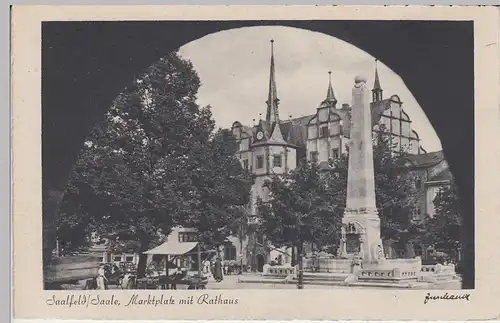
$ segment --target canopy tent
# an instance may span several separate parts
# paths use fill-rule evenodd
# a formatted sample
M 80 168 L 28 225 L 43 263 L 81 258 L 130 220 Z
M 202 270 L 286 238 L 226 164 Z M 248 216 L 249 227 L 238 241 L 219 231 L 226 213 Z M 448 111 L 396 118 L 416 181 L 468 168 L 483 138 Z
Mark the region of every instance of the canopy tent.
M 144 254 L 153 255 L 165 255 L 174 256 L 183 255 L 191 252 L 197 247 L 198 243 L 196 242 L 179 242 L 175 241 L 171 242 L 167 240 L 166 242 L 148 251 L 144 252 Z

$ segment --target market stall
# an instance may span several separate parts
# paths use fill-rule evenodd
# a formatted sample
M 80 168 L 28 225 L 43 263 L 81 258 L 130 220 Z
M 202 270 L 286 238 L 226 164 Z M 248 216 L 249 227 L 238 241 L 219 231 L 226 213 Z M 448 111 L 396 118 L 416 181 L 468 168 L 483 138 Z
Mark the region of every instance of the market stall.
M 202 268 L 201 255 L 204 253 L 210 253 L 214 251 L 202 251 L 199 242 L 180 242 L 175 240 L 173 241 L 168 241 L 143 253 L 147 255 L 164 256 L 165 258 L 165 275 L 160 275 L 156 278 L 146 278 L 138 280 L 138 288 L 152 288 L 156 284 L 158 288 L 173 289 L 177 289 L 177 285 L 187 285 L 189 289 L 204 289 L 207 282 L 206 278 L 202 276 L 201 272 Z M 191 256 L 193 255 L 197 255 L 197 274 L 193 275 L 188 275 L 188 270 L 185 268 L 181 269 L 181 262 L 179 261 L 182 256 Z M 170 269 L 175 269 L 175 273 L 171 274 Z

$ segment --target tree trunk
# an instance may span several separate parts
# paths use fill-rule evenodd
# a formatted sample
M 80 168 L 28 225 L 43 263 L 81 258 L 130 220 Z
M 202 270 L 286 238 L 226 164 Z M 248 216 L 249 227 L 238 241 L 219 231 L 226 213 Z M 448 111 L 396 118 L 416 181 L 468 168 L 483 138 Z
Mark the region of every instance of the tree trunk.
M 297 263 L 296 258 L 295 245 L 292 245 L 292 247 L 291 264 L 292 267 L 296 266 Z
M 140 243 L 139 256 L 139 261 L 137 267 L 137 278 L 141 278 L 145 277 L 147 264 L 147 255 L 143 253 L 148 250 L 147 249 L 148 243 L 146 242 L 142 242 Z
M 198 272 L 198 277 L 201 278 L 202 274 L 202 268 L 201 251 L 201 247 L 199 242 L 197 245 L 197 252 Z
M 303 256 L 302 258 L 303 250 L 303 242 L 299 242 L 299 243 L 297 246 L 298 274 L 298 289 L 303 289 Z

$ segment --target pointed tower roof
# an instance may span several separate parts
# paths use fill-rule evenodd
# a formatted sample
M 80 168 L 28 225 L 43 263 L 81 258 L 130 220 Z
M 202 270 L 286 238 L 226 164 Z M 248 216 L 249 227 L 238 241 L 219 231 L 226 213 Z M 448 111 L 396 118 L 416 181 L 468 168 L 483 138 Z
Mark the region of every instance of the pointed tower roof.
M 326 99 L 321 103 L 319 108 L 323 108 L 328 106 L 332 106 L 336 105 L 337 101 L 336 97 L 335 97 L 331 81 L 331 71 L 329 71 L 329 83 L 327 92 Z
M 336 103 L 337 101 L 334 94 L 331 81 L 331 71 L 328 72 L 329 76 L 329 84 L 327 92 L 326 101 L 330 102 L 334 102 Z
M 274 126 L 274 130 L 273 128 L 272 133 L 268 141 L 268 142 L 277 144 L 281 144 L 285 145 L 286 144 L 286 140 L 285 142 L 279 123 L 277 123 Z
M 271 125 L 279 122 L 279 115 L 278 108 L 279 100 L 277 94 L 277 89 L 275 75 L 274 51 L 273 44 L 274 46 L 274 40 L 271 40 L 271 53 L 270 70 L 269 87 L 268 100 L 266 101 L 267 107 L 266 121 L 270 123 Z
M 380 83 L 378 72 L 378 68 L 377 65 L 378 59 L 375 59 L 375 79 L 374 83 L 373 90 L 380 90 L 382 89 Z

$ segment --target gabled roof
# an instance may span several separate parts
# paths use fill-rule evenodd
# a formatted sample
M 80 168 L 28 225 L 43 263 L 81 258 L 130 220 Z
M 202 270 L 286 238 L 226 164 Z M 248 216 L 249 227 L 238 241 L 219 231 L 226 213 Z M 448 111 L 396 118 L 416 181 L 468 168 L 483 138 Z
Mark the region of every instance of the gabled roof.
M 407 155 L 403 157 L 406 160 L 410 162 L 412 167 L 419 168 L 426 168 L 434 166 L 438 164 L 444 160 L 444 155 L 442 151 L 437 151 L 439 152 L 432 152 L 424 154 L 412 155 Z
M 454 178 L 453 177 L 451 172 L 448 167 L 441 172 L 427 179 L 428 182 L 437 182 L 446 181 L 450 181 Z

